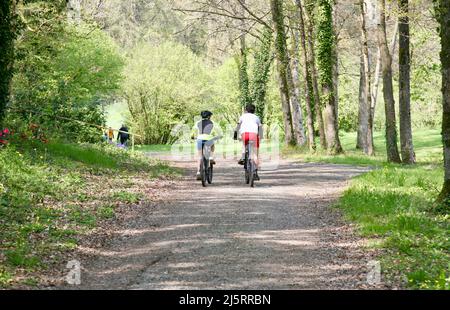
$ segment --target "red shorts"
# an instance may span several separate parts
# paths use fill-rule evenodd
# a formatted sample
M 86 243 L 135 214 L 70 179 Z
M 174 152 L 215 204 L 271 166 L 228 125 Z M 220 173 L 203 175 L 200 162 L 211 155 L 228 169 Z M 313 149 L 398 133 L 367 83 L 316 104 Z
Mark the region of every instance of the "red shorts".
M 253 141 L 256 142 L 256 147 L 259 148 L 260 144 L 260 142 L 259 135 L 255 133 L 247 132 L 246 132 L 242 134 L 242 140 L 247 146 L 249 143 L 249 141 Z

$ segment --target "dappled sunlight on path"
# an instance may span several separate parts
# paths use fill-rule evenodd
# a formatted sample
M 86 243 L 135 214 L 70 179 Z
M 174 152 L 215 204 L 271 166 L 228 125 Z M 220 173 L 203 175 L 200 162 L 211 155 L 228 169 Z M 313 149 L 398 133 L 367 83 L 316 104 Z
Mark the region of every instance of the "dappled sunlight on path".
M 334 165 L 297 163 L 282 161 L 277 170 L 261 171 L 261 180 L 253 189 L 244 184 L 242 167 L 230 161 L 219 161 L 216 167 L 213 185 L 204 188 L 192 176 L 194 172 L 192 163 L 175 163 L 187 169 L 187 174 L 167 195 L 164 200 L 148 215 L 118 231 L 110 244 L 104 249 L 82 248 L 92 259 L 83 264 L 83 282 L 80 288 L 177 289 L 345 289 L 357 288 L 365 279 L 365 266 L 367 262 L 360 252 L 358 242 L 339 219 L 340 215 L 329 206 L 344 189 L 348 179 L 368 170 L 364 168 Z

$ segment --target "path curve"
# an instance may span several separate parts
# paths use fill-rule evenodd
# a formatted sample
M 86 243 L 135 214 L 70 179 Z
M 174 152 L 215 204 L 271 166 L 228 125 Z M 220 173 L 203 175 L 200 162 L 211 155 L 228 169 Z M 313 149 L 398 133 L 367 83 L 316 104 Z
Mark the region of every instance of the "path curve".
M 105 248 L 98 249 L 81 249 L 91 254 L 91 259 L 82 262 L 82 284 L 76 289 L 352 289 L 365 287 L 368 257 L 361 247 L 361 240 L 354 236 L 351 227 L 343 222 L 338 211 L 329 207 L 342 193 L 351 178 L 365 172 L 368 168 L 326 164 L 301 163 L 283 160 L 277 170 L 261 172 L 261 181 L 257 183 L 255 188 L 249 188 L 243 181 L 243 169 L 231 161 L 220 161 L 215 169 L 214 184 L 205 188 L 192 178 L 194 171 L 191 163 L 186 175 L 169 190 L 162 201 L 142 215 L 130 221 Z M 186 168 L 186 162 L 177 164 Z

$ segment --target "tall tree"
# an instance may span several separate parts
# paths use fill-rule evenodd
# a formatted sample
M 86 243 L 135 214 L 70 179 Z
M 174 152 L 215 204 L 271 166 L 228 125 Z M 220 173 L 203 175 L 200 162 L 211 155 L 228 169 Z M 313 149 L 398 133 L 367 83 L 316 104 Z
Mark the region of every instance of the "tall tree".
M 318 58 L 320 73 L 320 79 L 322 90 L 322 98 L 325 104 L 326 124 L 326 131 L 327 149 L 330 154 L 338 154 L 343 152 L 339 137 L 339 130 L 337 112 L 337 106 L 334 76 L 336 57 L 336 40 L 333 19 L 333 0 L 319 0 L 319 13 L 318 38 Z
M 361 54 L 361 88 L 359 114 L 358 135 L 358 143 L 365 153 L 370 156 L 374 155 L 373 134 L 373 120 L 371 108 L 372 106 L 371 83 L 371 74 L 369 56 L 368 40 L 366 24 L 366 4 L 364 0 L 359 0 L 359 3 L 361 15 L 361 47 L 362 45 Z
M 6 107 L 10 97 L 11 82 L 13 75 L 14 51 L 14 41 L 16 33 L 15 24 L 15 0 L 4 0 L 0 2 L 0 128 L 6 113 Z
M 296 136 L 297 143 L 301 146 L 306 143 L 306 139 L 305 132 L 303 124 L 303 113 L 300 104 L 300 71 L 299 50 L 298 46 L 299 40 L 299 35 L 298 30 L 294 29 L 292 31 L 292 41 L 291 39 L 292 47 L 289 58 L 290 60 L 291 71 L 287 73 L 288 77 L 288 83 L 290 88 L 291 108 L 292 106 L 293 115 L 294 129 Z
M 410 46 L 409 13 L 409 0 L 398 0 L 400 12 L 399 19 L 399 101 L 400 123 L 400 132 L 401 152 L 402 162 L 406 164 L 411 164 L 415 163 L 415 155 L 413 146 L 411 122 L 410 95 Z
M 241 106 L 244 107 L 248 104 L 251 103 L 249 89 L 248 63 L 247 50 L 245 25 L 245 21 L 241 19 L 241 34 L 239 39 L 240 43 L 240 57 L 238 62 L 239 66 L 239 80 L 240 100 Z M 246 13 L 242 7 L 240 9 L 243 15 Z M 245 6 L 245 0 L 241 0 L 243 3 Z
M 444 152 L 444 161 L 445 171 L 444 184 L 441 192 L 438 198 L 438 201 L 445 204 L 448 208 L 450 205 L 450 0 L 436 0 L 436 11 L 438 19 L 440 25 L 439 32 L 441 39 L 441 51 L 440 55 L 442 66 L 442 83 L 443 105 L 443 110 L 442 133 Z
M 320 142 L 322 149 L 326 149 L 327 147 L 322 110 L 322 104 L 320 98 L 319 84 L 318 79 L 318 75 L 316 63 L 316 52 L 314 31 L 315 25 L 314 21 L 316 16 L 314 14 L 316 2 L 312 0 L 308 0 L 305 4 L 305 1 L 300 3 L 304 18 L 307 30 L 307 34 L 308 58 L 309 63 L 308 67 L 310 71 L 312 81 L 312 85 L 314 106 L 314 112 L 315 114 L 317 127 L 319 132 Z
M 303 56 L 305 62 L 303 68 L 303 72 L 305 83 L 305 98 L 306 102 L 305 104 L 307 115 L 308 141 L 310 151 L 314 151 L 316 148 L 314 137 L 313 105 L 312 99 L 312 95 L 310 90 L 310 86 L 312 85 L 310 57 L 308 55 L 308 51 L 306 45 L 306 33 L 304 20 L 303 15 L 303 10 L 301 0 L 294 0 L 297 7 L 297 11 L 296 14 L 298 21 L 299 32 L 301 41 L 301 48 Z M 297 36 L 293 36 L 295 40 Z
M 387 45 L 386 30 L 386 21 L 385 8 L 386 10 L 385 0 L 378 0 L 378 3 L 380 18 L 378 25 L 378 42 L 381 53 L 381 60 L 383 80 L 383 91 L 385 104 L 386 126 L 386 142 L 387 158 L 389 162 L 393 162 L 400 163 L 401 161 L 398 149 L 397 140 L 396 115 L 395 112 L 395 101 L 393 91 L 392 68 L 392 58 Z
M 294 127 L 290 102 L 290 93 L 287 75 L 290 70 L 289 60 L 287 54 L 286 35 L 284 25 L 284 21 L 282 9 L 282 2 L 279 0 L 271 0 L 271 10 L 275 31 L 275 46 L 277 62 L 278 77 L 279 81 L 284 123 L 285 141 L 288 144 L 297 144 L 296 138 L 294 132 Z
M 250 94 L 251 100 L 256 107 L 256 113 L 264 123 L 265 115 L 266 101 L 267 85 L 269 80 L 270 74 L 270 70 L 273 59 L 272 54 L 272 31 L 266 28 L 263 35 L 262 40 L 258 48 L 255 53 L 255 62 L 253 67 L 252 78 L 250 82 Z
M 372 91 L 372 118 L 374 118 L 375 114 L 375 110 L 378 98 L 379 83 L 379 79 L 381 70 L 381 51 L 379 46 L 378 46 L 376 67 L 374 75 L 374 81 Z M 399 23 L 397 22 L 395 26 L 390 45 L 390 53 L 392 56 L 395 52 L 397 42 Z

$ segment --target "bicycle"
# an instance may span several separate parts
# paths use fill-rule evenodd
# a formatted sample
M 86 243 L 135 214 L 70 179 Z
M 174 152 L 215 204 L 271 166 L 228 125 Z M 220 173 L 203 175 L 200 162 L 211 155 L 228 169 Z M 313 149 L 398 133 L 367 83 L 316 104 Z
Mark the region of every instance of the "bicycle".
M 250 184 L 251 187 L 254 187 L 254 182 L 256 178 L 256 171 L 257 167 L 252 155 L 253 155 L 254 145 L 254 141 L 249 141 L 249 142 L 245 147 L 245 158 L 244 162 L 245 178 L 246 184 Z
M 213 168 L 214 164 L 210 162 L 210 158 L 211 148 L 215 141 L 221 138 L 222 137 L 216 137 L 208 141 L 203 142 L 202 149 L 202 160 L 200 166 L 200 174 L 201 178 L 202 186 L 206 188 L 207 184 L 212 184 L 213 176 Z

